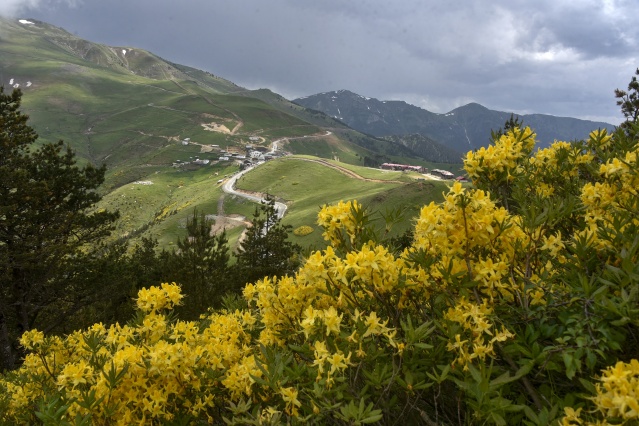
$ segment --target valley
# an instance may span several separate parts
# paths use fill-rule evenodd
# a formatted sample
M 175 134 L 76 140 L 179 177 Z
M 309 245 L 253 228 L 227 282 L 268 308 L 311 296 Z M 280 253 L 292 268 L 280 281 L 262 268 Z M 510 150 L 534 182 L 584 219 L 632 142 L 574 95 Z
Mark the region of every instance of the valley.
M 487 143 L 490 129 L 502 125 L 508 114 L 492 112 L 478 105 L 469 105 L 446 114 L 434 114 L 401 102 L 370 99 L 345 90 L 315 95 L 291 102 L 268 90 L 248 90 L 215 75 L 167 61 L 138 48 L 106 46 L 81 39 L 57 27 L 38 21 L 28 24 L 3 20 L 6 35 L 0 43 L 1 76 L 4 84 L 18 85 L 24 91 L 23 104 L 42 143 L 62 139 L 76 151 L 80 162 L 108 165 L 100 209 L 116 209 L 122 213 L 112 238 L 136 240 L 144 236 L 157 239 L 161 248 L 170 248 L 185 232 L 186 220 L 195 208 L 218 220 L 217 229 L 227 228 L 234 244 L 254 208 L 254 202 L 224 191 L 221 182 L 227 182 L 244 168 L 253 166 L 263 154 L 277 152 L 276 158 L 237 177 L 237 190 L 271 194 L 286 204 L 287 212 L 282 221 L 294 227 L 313 226 L 319 206 L 345 199 L 367 200 L 372 209 L 383 210 L 405 204 L 416 215 L 416 206 L 439 198 L 447 183 L 416 174 L 379 171 L 381 163 L 400 163 L 450 171 L 454 176 L 461 175 L 461 152 Z M 319 231 L 305 237 L 292 236 L 295 241 L 306 246 L 323 244 Z M 406 192 L 403 200 L 389 194 L 400 189 Z M 259 153 L 249 162 L 250 152 Z
M 0 42 L 0 74 L 3 84 L 18 84 L 23 93 L 23 106 L 42 143 L 62 139 L 75 150 L 81 163 L 106 164 L 108 168 L 102 199 L 97 209 L 116 209 L 122 213 L 111 238 L 135 241 L 142 237 L 157 238 L 160 248 L 170 248 L 185 232 L 185 222 L 194 209 L 216 217 L 224 215 L 226 224 L 239 224 L 253 213 L 254 202 L 224 192 L 218 182 L 237 173 L 248 164 L 247 158 L 252 151 L 310 155 L 312 157 L 271 161 L 239 179 L 237 188 L 254 192 L 267 192 L 285 201 L 289 207 L 284 222 L 293 226 L 313 225 L 319 205 L 356 197 L 385 199 L 384 193 L 399 185 L 410 185 L 414 178 L 396 177 L 393 183 L 385 182 L 371 170 L 359 166 L 389 162 L 406 162 L 437 167 L 398 144 L 358 133 L 325 115 L 300 107 L 269 91 L 250 91 L 209 73 L 169 62 L 141 49 L 105 46 L 81 39 L 61 29 L 39 21 L 26 24 L 2 19 L 5 36 Z M 314 180 L 284 184 L 279 177 L 292 174 L 294 170 L 313 170 Z M 230 240 L 237 241 L 242 229 L 229 229 Z M 311 244 L 323 244 L 319 232 L 315 232 Z M 290 191 L 294 187 L 309 187 L 303 191 Z M 335 188 L 336 176 L 339 181 L 342 189 Z

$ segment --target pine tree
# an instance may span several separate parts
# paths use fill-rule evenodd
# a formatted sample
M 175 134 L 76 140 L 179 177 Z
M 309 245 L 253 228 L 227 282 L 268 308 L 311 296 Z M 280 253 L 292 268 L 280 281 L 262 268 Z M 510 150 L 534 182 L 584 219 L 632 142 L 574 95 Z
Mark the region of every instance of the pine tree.
M 627 120 L 619 126 L 628 132 L 639 120 L 639 82 L 636 77 L 639 76 L 639 68 L 637 68 L 634 77 L 633 75 L 626 91 L 618 89 L 615 90 L 615 95 L 617 99 L 617 105 L 621 106 L 621 112 Z
M 3 368 L 12 368 L 19 359 L 19 349 L 16 342 L 20 335 L 46 319 L 41 314 L 71 293 L 81 298 L 88 289 L 70 288 L 66 278 L 73 262 L 95 243 L 109 234 L 117 213 L 91 210 L 101 197 L 96 190 L 104 180 L 106 168 L 89 165 L 78 168 L 74 152 L 62 142 L 44 144 L 38 148 L 33 146 L 38 134 L 27 124 L 28 117 L 20 111 L 21 93 L 18 89 L 7 95 L 0 87 L 0 262 L 0 275 L 2 279 L 0 291 L 0 362 Z
M 176 253 L 167 255 L 167 270 L 164 276 L 165 280 L 178 282 L 182 287 L 183 293 L 187 295 L 184 301 L 184 306 L 177 309 L 182 319 L 196 319 L 209 308 L 219 308 L 224 294 L 230 290 L 229 279 L 229 271 L 230 251 L 225 231 L 215 236 L 211 234 L 211 228 L 214 222 L 201 213 L 194 210 L 192 217 L 187 221 L 187 236 L 177 242 L 178 249 Z
M 293 228 L 289 225 L 282 225 L 276 210 L 274 201 L 268 194 L 266 199 L 256 208 L 251 222 L 251 226 L 247 229 L 236 254 L 237 261 L 234 267 L 234 275 L 236 284 L 240 289 L 247 283 L 256 281 L 265 277 L 291 275 L 300 265 L 299 254 L 302 248 L 287 239 Z
M 499 128 L 497 131 L 491 130 L 490 142 L 493 143 L 509 131 L 516 128 L 523 128 L 523 120 L 520 120 L 520 117 L 515 117 L 514 113 L 511 113 L 510 118 L 505 122 L 504 126 Z

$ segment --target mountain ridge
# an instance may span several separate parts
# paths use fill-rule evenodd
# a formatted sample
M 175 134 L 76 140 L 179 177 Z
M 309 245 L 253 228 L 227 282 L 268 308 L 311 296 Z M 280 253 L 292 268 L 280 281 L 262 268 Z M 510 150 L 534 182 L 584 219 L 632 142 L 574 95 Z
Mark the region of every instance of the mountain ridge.
M 28 114 L 41 142 L 63 140 L 71 146 L 82 159 L 96 164 L 107 163 L 110 177 L 118 175 L 114 182 L 115 186 L 138 179 L 143 176 L 149 166 L 158 167 L 172 163 L 172 159 L 187 159 L 193 155 L 192 148 L 181 148 L 179 141 L 187 137 L 197 146 L 245 146 L 253 136 L 265 142 L 278 138 L 322 133 L 319 128 L 331 129 L 333 136 L 319 143 L 333 146 L 332 150 L 342 158 L 372 164 L 390 160 L 390 156 L 424 160 L 403 145 L 362 135 L 323 113 L 302 107 L 267 89 L 250 90 L 208 72 L 169 61 L 141 48 L 110 46 L 82 39 L 63 29 L 38 20 L 11 20 L 0 18 L 0 84 L 23 88 L 23 109 Z M 330 151 L 326 148 L 315 148 L 296 142 L 302 153 Z M 211 159 L 217 158 L 214 154 L 205 154 Z
M 294 103 L 323 112 L 342 121 L 354 129 L 377 137 L 419 134 L 437 142 L 451 149 L 462 152 L 479 148 L 488 145 L 491 130 L 496 130 L 502 127 L 511 114 L 519 118 L 536 132 L 540 146 L 547 146 L 555 140 L 569 140 L 586 138 L 591 131 L 600 128 L 614 129 L 613 124 L 578 119 L 570 117 L 560 117 L 544 114 L 521 114 L 492 110 L 476 102 L 469 103 L 442 114 L 432 112 L 405 102 L 396 100 L 384 101 L 360 95 L 345 89 L 341 89 L 293 99 Z

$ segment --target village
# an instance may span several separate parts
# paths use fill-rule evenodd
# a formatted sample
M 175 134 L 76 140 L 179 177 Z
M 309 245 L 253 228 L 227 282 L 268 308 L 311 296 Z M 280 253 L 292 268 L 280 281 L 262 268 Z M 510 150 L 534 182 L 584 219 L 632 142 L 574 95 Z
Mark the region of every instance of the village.
M 405 171 L 411 171 L 423 174 L 426 174 L 433 178 L 444 180 L 454 180 L 462 182 L 466 182 L 467 180 L 465 176 L 456 176 L 451 172 L 446 170 L 438 169 L 434 169 L 430 170 L 422 166 L 411 165 L 390 163 L 384 163 L 379 167 L 384 170 Z
M 181 168 L 197 166 L 206 166 L 210 164 L 216 164 L 220 162 L 236 162 L 239 166 L 240 170 L 244 170 L 248 168 L 272 159 L 284 156 L 285 153 L 277 149 L 277 143 L 274 143 L 273 148 L 258 144 L 266 142 L 264 138 L 256 136 L 249 136 L 249 143 L 238 146 L 228 145 L 223 149 L 219 144 L 202 144 L 193 141 L 188 137 L 181 140 L 181 145 L 186 146 L 193 145 L 197 145 L 201 147 L 201 153 L 215 153 L 218 159 L 206 158 L 201 158 L 197 155 L 189 158 L 189 161 L 183 160 L 175 160 L 171 165 L 175 168 Z M 378 167 L 383 170 L 388 170 L 410 172 L 416 172 L 424 175 L 427 179 L 446 180 L 454 180 L 462 182 L 467 182 L 466 176 L 456 176 L 452 172 L 441 169 L 434 169 L 430 170 L 424 166 L 390 163 L 383 163 Z
M 182 139 L 180 143 L 184 146 L 193 145 L 200 145 L 202 153 L 215 153 L 218 155 L 217 159 L 210 159 L 201 158 L 197 155 L 192 157 L 191 161 L 175 160 L 171 165 L 176 168 L 182 168 L 189 165 L 204 166 L 214 163 L 221 162 L 238 162 L 241 170 L 249 167 L 281 156 L 284 154 L 264 146 L 256 144 L 264 139 L 256 136 L 252 136 L 248 139 L 252 143 L 241 146 L 233 146 L 229 145 L 223 149 L 219 144 L 202 144 L 194 142 L 189 138 Z

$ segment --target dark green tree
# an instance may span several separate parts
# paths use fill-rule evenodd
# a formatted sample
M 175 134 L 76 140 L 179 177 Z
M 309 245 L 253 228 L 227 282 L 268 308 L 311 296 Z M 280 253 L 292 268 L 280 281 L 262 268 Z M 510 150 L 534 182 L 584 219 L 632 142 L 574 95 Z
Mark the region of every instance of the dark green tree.
M 523 128 L 523 120 L 520 120 L 520 117 L 515 117 L 512 112 L 510 118 L 505 122 L 504 126 L 498 129 L 497 131 L 491 130 L 491 134 L 490 141 L 494 143 L 496 141 L 510 130 L 517 128 Z
M 46 315 L 47 323 L 37 327 L 46 333 L 66 333 L 99 322 L 106 324 L 123 323 L 129 320 L 135 311 L 135 297 L 141 288 L 165 282 L 166 260 L 157 250 L 157 240 L 142 238 L 132 245 L 127 241 L 119 241 L 107 244 L 98 244 L 90 251 L 77 254 L 66 271 L 67 291 L 60 295 L 59 302 L 45 309 L 41 315 Z
M 293 273 L 300 266 L 300 258 L 301 246 L 288 240 L 289 235 L 293 228 L 289 225 L 282 225 L 276 209 L 274 199 L 268 195 L 265 199 L 255 210 L 251 224 L 247 229 L 235 255 L 237 260 L 233 268 L 234 278 L 237 288 L 241 288 L 247 283 L 254 282 L 265 277 L 282 276 Z
M 97 242 L 109 234 L 118 214 L 106 211 L 96 211 L 93 207 L 102 197 L 95 191 L 103 183 L 106 168 L 89 165 L 78 168 L 74 152 L 61 141 L 34 147 L 38 135 L 27 123 L 28 117 L 20 111 L 21 93 L 18 89 L 7 95 L 0 87 L 0 262 L 0 365 L 4 368 L 13 368 L 19 360 L 21 351 L 16 341 L 22 333 L 37 326 L 47 319 L 42 314 L 70 294 L 83 294 L 91 289 L 72 288 L 68 278 L 74 259 L 82 257 Z
M 617 105 L 621 106 L 621 111 L 626 119 L 626 121 L 619 126 L 627 131 L 639 121 L 639 82 L 636 77 L 639 76 L 639 68 L 637 68 L 634 77 L 633 75 L 626 91 L 618 89 L 615 90 L 615 96 L 617 99 Z
M 229 271 L 230 251 L 225 231 L 215 236 L 211 234 L 214 220 L 208 219 L 205 215 L 194 210 L 192 217 L 187 220 L 187 236 L 183 239 L 178 239 L 176 252 L 162 255 L 167 259 L 165 264 L 166 270 L 163 276 L 163 281 L 175 282 L 182 285 L 183 292 L 186 296 L 183 306 L 176 310 L 182 319 L 196 319 L 209 308 L 220 308 L 223 295 L 232 289 L 229 283 Z

